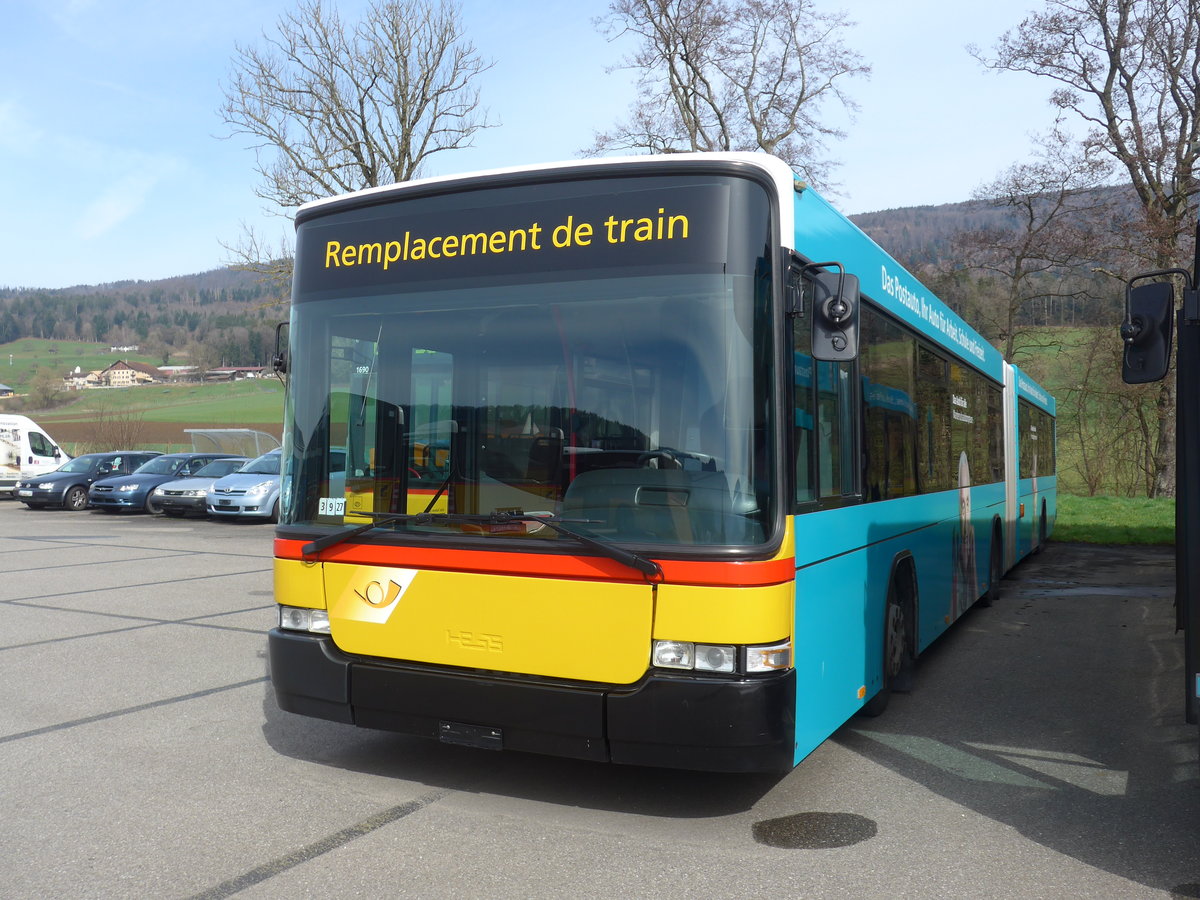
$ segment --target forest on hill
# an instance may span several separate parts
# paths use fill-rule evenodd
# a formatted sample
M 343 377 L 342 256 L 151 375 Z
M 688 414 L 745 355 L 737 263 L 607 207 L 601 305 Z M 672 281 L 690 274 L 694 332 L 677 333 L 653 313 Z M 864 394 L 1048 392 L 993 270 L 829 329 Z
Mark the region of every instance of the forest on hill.
M 230 267 L 193 275 L 184 275 L 153 281 L 130 281 L 56 289 L 0 288 L 0 345 L 24 338 L 95 342 L 113 345 L 137 345 L 164 366 L 185 356 L 189 364 L 244 366 L 267 365 L 273 350 L 275 324 L 287 315 L 287 295 L 258 274 Z

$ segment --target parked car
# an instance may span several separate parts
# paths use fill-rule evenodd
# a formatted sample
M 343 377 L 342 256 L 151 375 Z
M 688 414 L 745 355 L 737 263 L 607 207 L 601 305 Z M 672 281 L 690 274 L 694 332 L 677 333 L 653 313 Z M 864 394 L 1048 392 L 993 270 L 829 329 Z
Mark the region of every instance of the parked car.
M 278 521 L 279 506 L 281 450 L 276 449 L 262 455 L 244 465 L 239 471 L 225 476 L 214 482 L 207 495 L 207 512 L 214 516 L 244 516 L 267 517 L 274 522 Z
M 190 477 L 161 484 L 152 491 L 151 504 L 167 516 L 180 517 L 188 515 L 206 515 L 207 491 L 217 479 L 240 469 L 249 459 L 243 456 L 235 456 L 215 460 L 202 467 Z
M 214 460 L 236 455 L 219 453 L 188 453 L 163 454 L 147 462 L 131 474 L 111 477 L 96 481 L 90 488 L 88 495 L 90 503 L 94 508 L 107 512 L 116 512 L 124 510 L 155 512 L 152 493 L 153 489 L 163 483 L 189 476 Z
M 129 474 L 151 459 L 162 454 L 155 451 L 112 451 L 82 455 L 68 461 L 52 472 L 26 478 L 18 482 L 15 488 L 15 496 L 32 509 L 59 506 L 71 510 L 84 510 L 88 505 L 88 489 L 95 481 L 115 475 Z

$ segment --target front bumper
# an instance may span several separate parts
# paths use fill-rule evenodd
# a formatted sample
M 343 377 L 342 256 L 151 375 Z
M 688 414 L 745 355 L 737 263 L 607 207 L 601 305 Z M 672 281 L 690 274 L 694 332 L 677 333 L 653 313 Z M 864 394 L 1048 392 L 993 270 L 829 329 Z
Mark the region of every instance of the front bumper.
M 206 505 L 207 511 L 210 515 L 221 516 L 259 516 L 266 517 L 271 515 L 274 498 L 243 496 L 225 497 L 221 496 L 214 500 L 210 498 Z
M 207 513 L 205 497 L 187 497 L 167 495 L 155 495 L 153 503 L 161 510 L 165 512 L 193 515 L 203 515 Z
M 138 510 L 144 509 L 145 499 L 145 494 L 115 493 L 98 494 L 89 492 L 89 504 L 94 508 L 121 510 L 123 509 Z
M 268 636 L 271 676 L 279 706 L 285 711 L 362 726 L 433 738 L 452 743 L 617 763 L 728 772 L 787 771 L 794 763 L 795 671 L 751 679 L 724 679 L 653 672 L 631 686 L 594 686 L 415 666 L 351 657 L 336 649 L 330 637 L 275 629 Z
M 63 490 L 42 490 L 37 488 L 13 489 L 13 497 L 25 503 L 35 505 L 61 505 L 63 501 Z

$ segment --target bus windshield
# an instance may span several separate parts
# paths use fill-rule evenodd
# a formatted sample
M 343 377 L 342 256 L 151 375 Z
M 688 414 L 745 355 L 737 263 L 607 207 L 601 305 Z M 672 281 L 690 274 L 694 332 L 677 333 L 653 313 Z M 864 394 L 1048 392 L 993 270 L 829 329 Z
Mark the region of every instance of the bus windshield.
M 385 524 L 396 530 L 497 540 L 525 537 L 563 541 L 563 533 L 531 521 L 486 521 L 490 513 L 556 515 L 572 529 L 602 540 L 650 545 L 759 545 L 771 539 L 774 502 L 770 398 L 769 292 L 761 275 L 671 273 L 464 287 L 305 302 L 293 310 L 292 357 L 306 361 L 289 389 L 292 459 L 285 477 L 285 523 L 347 525 L 365 523 L 362 513 L 434 514 Z

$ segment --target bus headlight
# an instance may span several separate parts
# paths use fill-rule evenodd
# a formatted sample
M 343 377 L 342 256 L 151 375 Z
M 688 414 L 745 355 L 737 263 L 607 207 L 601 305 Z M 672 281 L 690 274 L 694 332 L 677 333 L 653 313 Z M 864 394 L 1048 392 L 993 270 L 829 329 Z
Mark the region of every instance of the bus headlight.
M 300 631 L 305 632 L 327 634 L 331 631 L 327 610 L 279 606 L 279 627 L 284 630 Z
M 683 641 L 655 640 L 652 645 L 651 663 L 653 667 L 725 674 L 760 674 L 789 669 L 792 665 L 792 643 L 790 639 L 776 644 L 749 646 L 703 644 Z
M 733 673 L 736 669 L 736 652 L 734 646 L 702 645 L 696 645 L 695 667 L 696 671 L 703 671 L 725 673 Z
M 653 643 L 652 661 L 654 666 L 662 668 L 689 669 L 693 668 L 693 660 L 695 645 L 689 642 L 658 640 Z

